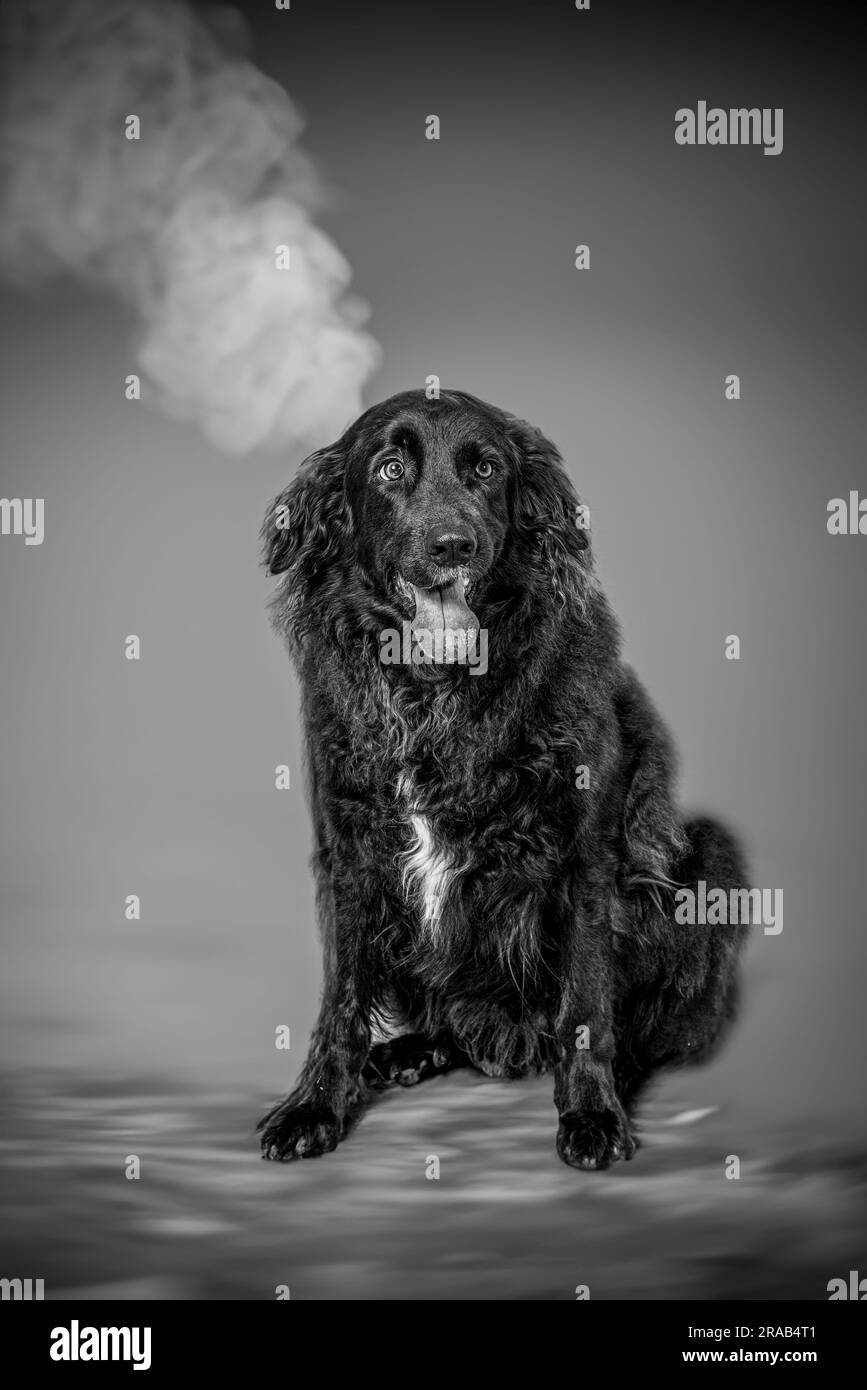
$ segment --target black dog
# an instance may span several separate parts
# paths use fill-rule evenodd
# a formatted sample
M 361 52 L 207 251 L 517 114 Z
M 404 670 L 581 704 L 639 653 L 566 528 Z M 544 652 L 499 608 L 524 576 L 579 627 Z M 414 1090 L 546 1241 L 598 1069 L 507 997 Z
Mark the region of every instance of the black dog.
M 325 975 L 321 1012 L 296 1090 L 261 1121 L 263 1155 L 283 1160 L 328 1152 L 344 1137 L 371 1089 L 463 1064 L 506 1077 L 552 1068 L 559 1121 L 556 1149 L 567 1164 L 593 1169 L 635 1153 L 630 1111 L 643 1083 L 661 1066 L 706 1056 L 733 1012 L 743 926 L 677 926 L 673 890 L 703 880 L 727 892 L 745 882 L 738 847 L 713 821 L 682 821 L 672 796 L 673 754 L 666 730 L 632 671 L 620 661 L 618 628 L 596 579 L 582 514 L 556 448 L 531 426 L 462 392 L 444 390 L 436 400 L 410 390 L 367 411 L 334 445 L 311 456 L 269 512 L 263 529 L 268 569 L 285 576 L 273 600 L 274 621 L 288 643 L 302 681 Z M 397 1015 L 409 1034 L 371 1048 L 371 1023 L 386 1014 Z

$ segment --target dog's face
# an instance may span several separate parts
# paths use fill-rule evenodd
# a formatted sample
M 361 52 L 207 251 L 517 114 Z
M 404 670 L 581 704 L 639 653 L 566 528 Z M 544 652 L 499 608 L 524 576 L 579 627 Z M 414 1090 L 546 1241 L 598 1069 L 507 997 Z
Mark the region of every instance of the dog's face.
M 563 603 L 568 595 L 582 600 L 590 572 L 587 533 L 576 524 L 577 501 L 556 448 L 531 426 L 465 393 L 444 390 L 435 401 L 414 390 L 402 393 L 366 411 L 335 444 L 311 456 L 276 503 L 263 528 L 268 566 L 272 573 L 288 572 L 287 590 L 295 631 L 310 630 L 323 618 L 305 620 L 305 608 L 314 601 L 335 605 L 356 600 L 362 587 L 372 598 L 421 627 L 465 630 L 476 627 L 490 597 L 538 592 Z
M 374 411 L 364 427 L 358 431 L 347 462 L 346 489 L 356 531 L 358 560 L 381 592 L 394 594 L 413 620 L 427 626 L 464 629 L 474 625 L 470 605 L 501 557 L 509 530 L 510 495 L 516 464 L 514 449 L 502 421 L 480 403 L 458 403 L 441 408 L 425 399 L 408 401 L 395 410 L 389 402 Z

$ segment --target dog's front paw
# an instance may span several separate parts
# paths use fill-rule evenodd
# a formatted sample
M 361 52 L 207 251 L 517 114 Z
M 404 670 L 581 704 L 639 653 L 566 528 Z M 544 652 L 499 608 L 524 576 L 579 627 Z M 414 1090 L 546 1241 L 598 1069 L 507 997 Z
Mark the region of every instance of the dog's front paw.
M 345 1128 L 331 1111 L 326 1108 L 309 1104 L 288 1105 L 283 1104 L 271 1112 L 260 1122 L 262 1155 L 264 1159 L 287 1162 L 295 1159 L 316 1157 L 335 1149 L 345 1132 Z
M 561 1114 L 556 1143 L 559 1156 L 568 1165 L 586 1170 L 602 1169 L 621 1159 L 631 1160 L 638 1147 L 638 1142 L 632 1132 L 625 1114 L 620 1110 L 607 1109 L 602 1111 Z

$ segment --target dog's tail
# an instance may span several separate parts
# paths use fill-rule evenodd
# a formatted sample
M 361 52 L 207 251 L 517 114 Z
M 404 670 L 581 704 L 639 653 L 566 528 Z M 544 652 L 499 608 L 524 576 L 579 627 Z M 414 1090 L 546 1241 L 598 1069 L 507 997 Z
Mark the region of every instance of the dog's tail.
M 715 887 L 726 890 L 743 887 L 747 881 L 747 868 L 746 857 L 739 841 L 729 829 L 710 816 L 696 815 L 686 819 L 683 824 L 684 835 L 689 847 L 678 864 L 673 877 L 679 881 L 679 886 L 691 886 L 701 880 Z

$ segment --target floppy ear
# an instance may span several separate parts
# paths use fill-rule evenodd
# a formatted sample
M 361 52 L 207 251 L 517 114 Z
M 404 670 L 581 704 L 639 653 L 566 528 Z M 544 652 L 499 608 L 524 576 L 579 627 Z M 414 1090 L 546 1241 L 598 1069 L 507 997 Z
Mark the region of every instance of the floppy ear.
M 294 628 L 296 636 L 303 636 L 305 603 L 314 584 L 345 549 L 352 529 L 345 489 L 345 452 L 339 443 L 313 453 L 303 462 L 295 478 L 274 501 L 266 514 L 261 531 L 264 564 L 270 574 L 285 574 L 286 578 L 279 592 L 285 623 Z
M 537 429 L 524 421 L 513 420 L 510 433 L 518 454 L 514 509 L 514 524 L 533 565 L 550 585 L 560 606 L 570 600 L 584 606 L 595 583 L 588 528 L 582 524 L 587 510 L 581 507 L 556 446 Z

